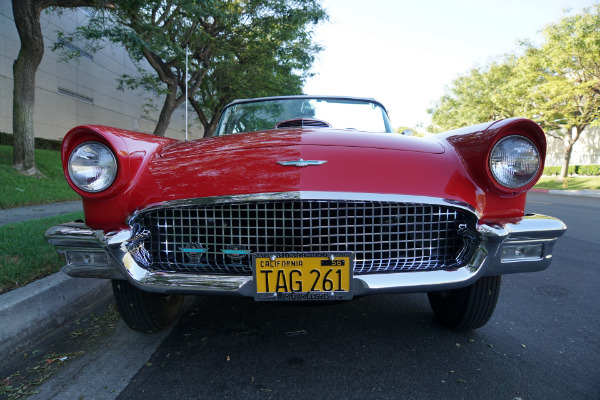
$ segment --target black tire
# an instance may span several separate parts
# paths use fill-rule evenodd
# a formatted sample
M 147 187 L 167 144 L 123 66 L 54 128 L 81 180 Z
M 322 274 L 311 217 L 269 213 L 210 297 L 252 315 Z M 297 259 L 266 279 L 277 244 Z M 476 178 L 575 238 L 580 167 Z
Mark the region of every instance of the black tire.
M 485 325 L 491 317 L 495 309 L 500 290 L 501 276 L 490 276 L 481 278 L 471 285 L 464 288 L 428 293 L 428 298 L 433 311 L 440 323 L 449 328 L 462 331 L 470 330 L 479 328 Z
M 179 315 L 182 307 L 183 295 L 166 295 L 148 292 L 139 289 L 128 282 L 123 280 L 112 280 L 112 285 L 114 297 L 120 314 L 124 321 L 132 329 L 144 333 L 151 333 L 167 329 Z

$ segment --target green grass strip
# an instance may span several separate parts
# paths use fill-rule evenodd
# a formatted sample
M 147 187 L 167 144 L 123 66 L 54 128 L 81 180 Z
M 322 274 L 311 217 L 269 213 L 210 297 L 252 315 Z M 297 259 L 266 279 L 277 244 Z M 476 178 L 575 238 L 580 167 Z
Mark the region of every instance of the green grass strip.
M 46 176 L 42 178 L 21 175 L 12 167 L 13 153 L 13 146 L 0 146 L 0 209 L 62 201 L 78 200 L 79 196 L 73 191 L 67 183 L 63 173 L 60 152 L 49 150 L 35 150 L 37 168 Z
M 569 177 L 564 180 L 564 182 L 560 182 L 556 181 L 556 177 L 542 177 L 534 187 L 538 189 L 563 190 L 577 190 L 600 189 L 600 177 Z
M 83 213 L 79 212 L 35 220 L 0 226 L 0 294 L 25 285 L 35 280 L 49 275 L 59 271 L 63 264 L 54 247 L 46 243 L 44 236 L 46 229 L 61 223 L 83 218 Z

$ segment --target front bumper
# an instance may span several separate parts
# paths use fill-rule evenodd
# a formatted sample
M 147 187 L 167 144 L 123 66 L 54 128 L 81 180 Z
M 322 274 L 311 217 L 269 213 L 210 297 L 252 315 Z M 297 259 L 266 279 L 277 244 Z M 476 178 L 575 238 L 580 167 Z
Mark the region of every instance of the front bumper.
M 466 266 L 449 271 L 426 271 L 354 275 L 354 296 L 378 293 L 400 293 L 423 292 L 452 289 L 467 286 L 481 277 L 514 273 L 545 270 L 551 262 L 553 247 L 556 241 L 566 230 L 565 224 L 558 219 L 542 215 L 530 214 L 515 223 L 495 224 L 482 224 L 477 228 L 483 239 Z M 152 272 L 140 267 L 127 250 L 124 244 L 133 236 L 129 229 L 108 233 L 92 229 L 80 222 L 71 222 L 52 227 L 46 233 L 46 239 L 67 262 L 62 271 L 69 276 L 127 280 L 142 290 L 168 294 L 175 293 L 205 295 L 237 295 L 253 297 L 256 290 L 252 276 Z

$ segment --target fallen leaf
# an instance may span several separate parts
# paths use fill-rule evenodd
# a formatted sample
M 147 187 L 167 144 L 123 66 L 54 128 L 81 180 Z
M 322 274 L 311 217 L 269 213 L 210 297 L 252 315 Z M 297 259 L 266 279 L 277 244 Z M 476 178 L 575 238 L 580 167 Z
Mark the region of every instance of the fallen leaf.
M 307 331 L 305 330 L 297 330 L 299 331 L 295 331 L 285 332 L 286 336 L 293 336 L 306 335 L 307 333 Z

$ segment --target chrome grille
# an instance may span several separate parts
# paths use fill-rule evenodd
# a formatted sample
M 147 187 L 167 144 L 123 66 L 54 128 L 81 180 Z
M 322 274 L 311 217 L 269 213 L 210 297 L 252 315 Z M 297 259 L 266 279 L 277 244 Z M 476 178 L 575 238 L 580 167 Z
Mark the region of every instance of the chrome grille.
M 354 274 L 364 274 L 380 272 L 452 269 L 460 266 L 468 255 L 473 241 L 464 237 L 462 231 L 474 231 L 476 218 L 469 212 L 448 206 L 369 201 L 281 200 L 273 201 L 216 204 L 157 209 L 142 213 L 132 220 L 132 225 L 139 234 L 137 240 L 133 240 L 131 248 L 137 251 L 143 243 L 143 257 L 138 254 L 136 259 L 146 260 L 146 267 L 153 270 L 181 272 L 251 274 L 251 257 L 243 253 L 266 252 L 351 251 L 356 253 Z

